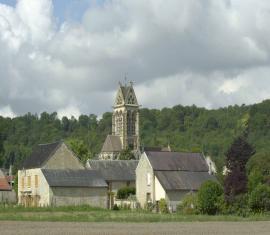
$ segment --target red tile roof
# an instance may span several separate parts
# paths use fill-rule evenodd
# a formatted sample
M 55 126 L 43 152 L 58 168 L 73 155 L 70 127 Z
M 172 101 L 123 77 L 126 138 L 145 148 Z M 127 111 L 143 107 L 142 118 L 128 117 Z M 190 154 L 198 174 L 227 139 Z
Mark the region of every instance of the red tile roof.
M 8 183 L 7 179 L 5 178 L 0 178 L 0 191 L 7 191 L 11 190 L 11 188 L 9 184 Z

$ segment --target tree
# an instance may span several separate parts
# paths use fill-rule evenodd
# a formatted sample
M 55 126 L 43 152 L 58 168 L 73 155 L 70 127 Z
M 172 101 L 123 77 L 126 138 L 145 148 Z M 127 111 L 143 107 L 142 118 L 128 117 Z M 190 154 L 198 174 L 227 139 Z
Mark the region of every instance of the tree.
M 82 140 L 74 139 L 70 139 L 67 143 L 68 145 L 71 149 L 82 162 L 84 163 L 88 160 L 90 156 L 86 145 L 84 144 Z
M 122 150 L 120 153 L 118 158 L 120 159 L 118 160 L 135 160 L 135 157 L 131 150 L 129 148 Z
M 203 214 L 208 214 L 212 215 L 217 213 L 219 208 L 218 207 L 219 202 L 223 193 L 223 190 L 220 184 L 214 181 L 206 181 L 206 182 L 202 184 L 198 192 L 198 197 L 197 201 L 198 205 L 198 210 Z
M 231 202 L 234 200 L 235 196 L 247 192 L 247 182 L 246 169 L 246 165 L 249 159 L 255 152 L 254 148 L 248 143 L 244 137 L 237 137 L 234 141 L 229 149 L 226 154 L 226 166 L 228 170 L 228 173 L 225 179 L 224 185 L 225 199 L 227 202 Z
M 270 187 L 266 185 L 260 184 L 251 192 L 249 199 L 249 205 L 251 209 L 255 212 L 261 212 L 270 211 Z

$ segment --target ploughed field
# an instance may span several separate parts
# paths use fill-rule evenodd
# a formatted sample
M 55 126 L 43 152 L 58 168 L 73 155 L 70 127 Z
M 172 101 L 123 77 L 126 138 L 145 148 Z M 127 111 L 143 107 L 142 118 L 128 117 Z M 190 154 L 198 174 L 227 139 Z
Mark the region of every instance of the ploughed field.
M 38 221 L 34 222 L 26 221 L 0 221 L 0 233 L 5 235 L 16 234 L 38 235 L 59 234 L 110 234 L 114 235 L 131 234 L 137 235 L 144 234 L 221 234 L 269 234 L 270 230 L 270 221 L 229 222 L 188 222 L 154 223 L 124 223 L 108 222 L 104 223 L 88 222 L 44 222 Z

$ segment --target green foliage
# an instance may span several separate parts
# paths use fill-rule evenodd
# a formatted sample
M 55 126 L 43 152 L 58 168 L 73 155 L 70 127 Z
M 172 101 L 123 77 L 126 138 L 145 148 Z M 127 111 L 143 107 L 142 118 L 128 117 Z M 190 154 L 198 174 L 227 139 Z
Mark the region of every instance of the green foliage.
M 117 192 L 117 198 L 120 199 L 126 199 L 131 195 L 135 195 L 136 193 L 136 189 L 133 187 L 122 187 L 124 188 L 120 188 Z
M 166 200 L 163 198 L 159 200 L 159 209 L 160 213 L 164 213 L 163 214 L 170 212 L 168 210 L 168 206 Z
M 251 192 L 258 186 L 256 185 L 262 184 L 264 182 L 264 178 L 261 172 L 262 171 L 256 170 L 254 170 L 249 174 L 248 179 L 248 191 Z
M 251 192 L 249 199 L 249 205 L 253 212 L 263 212 L 270 211 L 270 187 L 266 185 L 260 184 Z
M 240 194 L 235 196 L 233 201 L 229 202 L 231 203 L 225 202 L 225 205 L 223 206 L 223 210 L 221 210 L 222 214 L 226 214 L 235 215 L 246 217 L 250 215 L 250 209 L 248 203 L 248 194 L 246 193 L 244 194 Z
M 219 208 L 218 209 L 218 205 L 220 198 L 220 197 L 223 193 L 223 190 L 220 184 L 216 182 L 212 181 L 205 181 L 207 182 L 203 183 L 198 192 L 198 210 L 203 214 L 208 214 L 212 215 L 217 213 Z
M 256 149 L 257 154 L 266 152 L 270 152 L 270 134 L 269 121 L 270 99 L 259 104 L 252 105 L 232 106 L 211 110 L 194 106 L 184 106 L 178 105 L 171 108 L 157 109 L 147 109 L 145 108 L 140 110 L 140 125 L 141 143 L 145 146 L 166 146 L 169 142 L 173 151 L 203 151 L 205 155 L 210 155 L 220 171 L 224 165 L 224 155 L 236 136 L 243 132 L 243 130 L 248 129 L 248 140 Z M 77 140 L 83 142 L 83 146 L 87 148 L 87 155 L 94 158 L 100 151 L 107 134 L 111 133 L 111 121 L 112 114 L 106 111 L 98 121 L 96 114 L 82 115 L 77 119 L 64 117 L 60 120 L 55 112 L 50 114 L 45 112 L 39 116 L 29 113 L 23 116 L 14 118 L 5 118 L 0 116 L 0 167 L 9 168 L 10 163 L 14 165 L 14 171 L 25 158 L 29 156 L 34 146 L 40 143 L 48 143 L 60 140 L 68 141 L 71 140 Z M 79 156 L 84 162 L 84 157 Z
M 114 204 L 112 210 L 118 211 L 119 209 L 118 205 L 116 204 Z
M 119 155 L 119 160 L 135 160 L 135 157 L 131 150 L 128 148 L 123 150 L 122 150 Z
M 232 202 L 237 195 L 247 192 L 247 187 L 246 164 L 250 158 L 255 152 L 254 148 L 246 141 L 246 138 L 241 136 L 235 139 L 231 146 L 228 150 L 226 154 L 226 166 L 228 170 L 228 173 L 225 178 L 224 185 L 225 198 L 227 202 Z
M 81 140 L 75 139 L 69 139 L 67 142 L 68 145 L 73 152 L 78 156 L 80 160 L 84 163 L 91 157 L 89 152 L 88 151 L 86 144 Z
M 182 200 L 178 205 L 177 207 L 177 211 L 178 213 L 189 214 L 194 214 L 198 213 L 198 201 L 197 194 L 191 193 L 189 193 L 185 195 L 185 196 Z

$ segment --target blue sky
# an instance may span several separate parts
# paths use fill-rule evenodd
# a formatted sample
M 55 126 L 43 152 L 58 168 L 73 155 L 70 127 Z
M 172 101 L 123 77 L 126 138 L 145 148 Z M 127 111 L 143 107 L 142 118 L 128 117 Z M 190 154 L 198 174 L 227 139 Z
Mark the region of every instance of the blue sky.
M 105 0 L 53 0 L 54 10 L 54 16 L 58 19 L 60 23 L 66 20 L 79 21 L 83 15 L 86 9 L 87 9 L 92 6 L 90 5 L 95 3 L 98 4 L 103 4 Z M 6 4 L 11 6 L 15 6 L 17 1 L 18 0 L 0 0 L 0 3 Z

